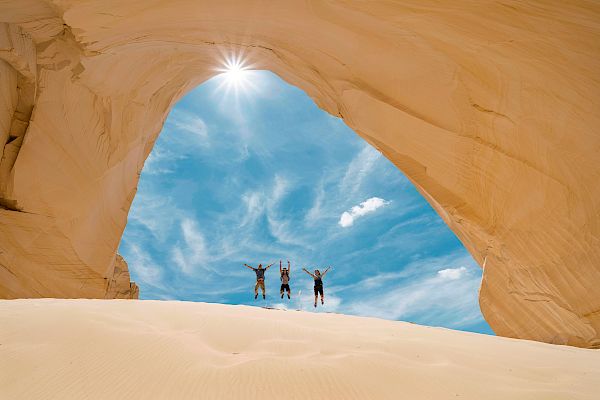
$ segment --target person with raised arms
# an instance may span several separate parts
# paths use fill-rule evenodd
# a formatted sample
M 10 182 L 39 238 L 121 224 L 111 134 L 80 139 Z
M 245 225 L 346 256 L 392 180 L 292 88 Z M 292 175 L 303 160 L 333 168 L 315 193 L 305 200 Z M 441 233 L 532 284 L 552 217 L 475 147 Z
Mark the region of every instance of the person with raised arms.
M 282 262 L 280 259 L 280 277 L 281 283 L 280 294 L 282 299 L 284 296 L 284 291 L 287 291 L 287 297 L 288 299 L 292 298 L 290 296 L 291 292 L 289 284 L 290 277 L 291 265 L 289 260 L 287 261 L 288 265 L 286 270 L 286 268 L 282 268 Z
M 321 294 L 321 304 L 324 305 L 323 277 L 324 277 L 331 267 L 329 267 L 322 273 L 317 269 L 314 270 L 314 274 L 310 272 L 305 268 L 302 269 L 314 279 L 314 293 L 315 297 L 314 302 L 314 306 L 316 309 L 317 305 L 318 295 Z
M 258 289 L 260 288 L 262 291 L 262 296 L 264 300 L 266 298 L 264 281 L 265 277 L 265 273 L 273 264 L 273 263 L 263 268 L 262 264 L 259 264 L 257 269 L 247 264 L 243 265 L 252 270 L 256 273 L 256 283 L 254 291 L 256 300 L 258 296 Z

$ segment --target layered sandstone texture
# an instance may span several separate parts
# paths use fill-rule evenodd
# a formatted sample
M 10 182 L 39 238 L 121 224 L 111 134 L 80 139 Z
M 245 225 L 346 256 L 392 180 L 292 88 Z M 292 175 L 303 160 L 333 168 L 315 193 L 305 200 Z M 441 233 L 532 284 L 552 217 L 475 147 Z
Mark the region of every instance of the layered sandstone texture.
M 270 70 L 308 93 L 321 108 L 342 119 L 404 172 L 441 216 L 484 269 L 479 301 L 485 317 L 498 335 L 590 347 L 600 346 L 600 45 L 600 4 L 588 1 L 535 1 L 469 2 L 413 0 L 398 2 L 325 1 L 73 0 L 0 0 L 0 160 L 0 296 L 5 297 L 135 297 L 138 289 L 125 281 L 125 266 L 115 255 L 141 171 L 170 108 L 185 92 L 214 75 L 227 57 L 242 56 L 250 67 Z

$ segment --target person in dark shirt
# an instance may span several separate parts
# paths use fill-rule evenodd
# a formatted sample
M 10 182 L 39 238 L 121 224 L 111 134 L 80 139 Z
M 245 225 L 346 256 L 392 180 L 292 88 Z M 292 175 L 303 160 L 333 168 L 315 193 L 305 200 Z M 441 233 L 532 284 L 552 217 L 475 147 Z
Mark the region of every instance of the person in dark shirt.
M 287 261 L 288 265 L 287 270 L 286 268 L 282 268 L 282 262 L 280 259 L 280 277 L 281 283 L 280 294 L 282 299 L 284 295 L 284 291 L 287 291 L 287 296 L 289 300 L 290 298 L 291 291 L 290 288 L 289 283 L 291 266 L 289 260 Z
M 323 306 L 324 300 L 323 283 L 322 278 L 324 277 L 331 267 L 329 267 L 322 273 L 317 269 L 315 269 L 314 274 L 308 271 L 307 269 L 303 268 L 303 272 L 304 271 L 311 276 L 314 280 L 314 293 L 315 297 L 314 302 L 314 306 L 316 309 L 317 305 L 318 295 L 321 294 L 321 302 Z
M 262 291 L 262 296 L 264 300 L 266 298 L 265 291 L 265 285 L 264 283 L 265 273 L 273 264 L 273 263 L 263 268 L 262 264 L 258 264 L 258 268 L 255 268 L 247 264 L 243 265 L 252 270 L 256 273 L 256 283 L 254 291 L 256 300 L 258 296 L 258 289 L 260 288 Z

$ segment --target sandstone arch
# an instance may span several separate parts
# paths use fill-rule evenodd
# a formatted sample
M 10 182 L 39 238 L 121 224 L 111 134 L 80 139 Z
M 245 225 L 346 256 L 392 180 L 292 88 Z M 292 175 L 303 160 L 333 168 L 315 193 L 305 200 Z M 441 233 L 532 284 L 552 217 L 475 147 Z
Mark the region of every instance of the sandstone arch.
M 0 0 L 0 146 L 3 150 L 0 166 L 0 297 L 137 297 L 136 286 L 130 286 L 126 265 L 115 254 L 144 161 L 172 104 L 189 89 L 212 76 L 223 52 L 244 52 L 256 68 L 269 69 L 306 91 L 324 110 L 343 117 L 346 123 L 403 170 L 485 269 L 479 300 L 487 321 L 499 335 L 591 347 L 600 346 L 600 137 L 600 5 L 585 1 L 561 1 L 464 3 L 415 0 L 402 2 L 302 1 L 270 2 L 257 1 L 78 0 Z

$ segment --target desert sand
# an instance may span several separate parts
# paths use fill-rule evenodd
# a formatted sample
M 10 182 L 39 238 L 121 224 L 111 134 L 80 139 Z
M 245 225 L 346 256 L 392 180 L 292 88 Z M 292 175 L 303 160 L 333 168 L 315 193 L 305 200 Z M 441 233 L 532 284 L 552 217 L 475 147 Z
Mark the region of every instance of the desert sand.
M 546 0 L 487 2 L 458 2 L 450 0 L 359 1 L 161 0 L 0 0 L 0 298 L 41 297 L 136 298 L 138 288 L 129 282 L 125 264 L 116 253 L 142 169 L 172 105 L 190 89 L 215 75 L 228 57 L 241 56 L 247 67 L 271 70 L 312 97 L 319 106 L 340 118 L 404 172 L 484 269 L 479 301 L 485 318 L 499 335 L 587 347 L 600 347 L 600 221 L 600 112 L 600 3 L 582 0 Z
M 340 315 L 264 309 L 255 307 L 167 301 L 85 300 L 32 299 L 0 301 L 0 398 L 5 399 L 321 399 L 591 399 L 597 399 L 600 392 L 600 355 L 597 351 L 427 327 L 407 323 Z

